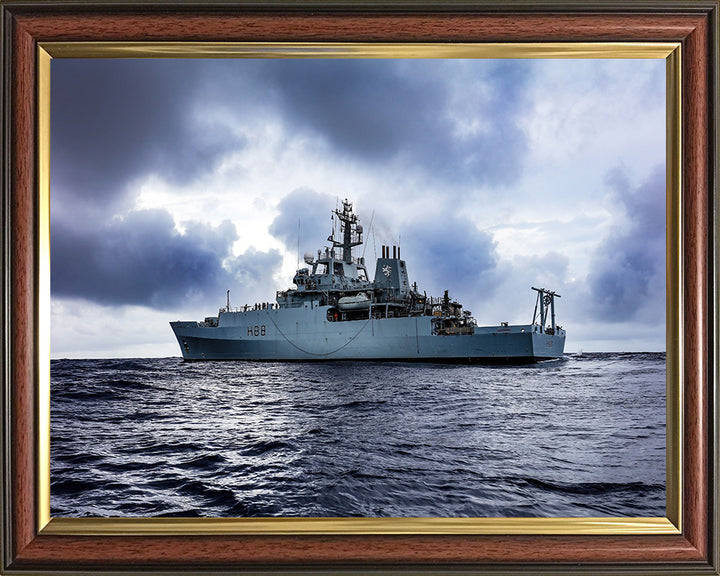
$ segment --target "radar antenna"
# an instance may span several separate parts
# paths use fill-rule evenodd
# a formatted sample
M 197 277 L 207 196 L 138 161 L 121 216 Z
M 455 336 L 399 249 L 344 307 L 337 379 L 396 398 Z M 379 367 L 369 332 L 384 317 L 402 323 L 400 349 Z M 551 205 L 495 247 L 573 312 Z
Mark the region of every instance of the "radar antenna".
M 336 209 L 334 213 L 340 221 L 340 231 L 343 237 L 343 242 L 336 241 L 333 234 L 329 239 L 332 243 L 333 247 L 339 247 L 343 249 L 342 260 L 347 263 L 352 263 L 352 248 L 362 244 L 362 229 L 358 224 L 358 217 L 352 212 L 352 204 L 346 198 L 342 204 L 342 212 Z

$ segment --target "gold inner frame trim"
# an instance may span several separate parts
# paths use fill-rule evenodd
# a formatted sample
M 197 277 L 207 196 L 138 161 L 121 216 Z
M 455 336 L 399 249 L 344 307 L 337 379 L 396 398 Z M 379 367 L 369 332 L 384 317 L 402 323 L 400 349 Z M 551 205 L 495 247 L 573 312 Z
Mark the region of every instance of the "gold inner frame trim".
M 666 58 L 679 47 L 679 43 L 634 43 L 630 42 L 586 43 L 464 43 L 442 44 L 425 43 L 407 44 L 375 43 L 281 43 L 189 42 L 185 43 L 171 42 L 143 43 L 133 42 L 45 42 L 40 45 L 54 58 L 301 58 L 431 58 L 435 59 L 452 58 L 494 58 L 498 59 L 521 58 L 543 59 L 558 58 Z
M 37 166 L 39 187 L 38 200 L 39 205 L 38 226 L 38 255 L 37 318 L 38 326 L 37 345 L 38 355 L 37 360 L 38 443 L 36 455 L 38 472 L 38 526 L 44 526 L 50 519 L 50 491 L 49 487 L 50 471 L 50 318 L 51 315 L 50 303 L 50 80 L 51 56 L 43 50 L 38 49 L 38 72 L 37 96 L 38 106 L 38 151 Z
M 211 43 L 45 42 L 38 45 L 38 110 L 38 284 L 36 288 L 38 319 L 37 398 L 38 447 L 37 516 L 39 533 L 52 535 L 239 535 L 468 534 L 602 535 L 677 534 L 681 533 L 682 503 L 682 356 L 680 330 L 682 323 L 682 296 L 681 133 L 681 47 L 679 43 L 559 43 L 487 44 L 263 43 Z M 535 58 L 635 58 L 666 59 L 666 107 L 667 113 L 666 176 L 666 259 L 667 271 L 666 322 L 667 361 L 666 432 L 666 518 L 589 517 L 571 518 L 174 518 L 50 518 L 50 112 L 51 62 L 52 58 Z
M 677 534 L 678 530 L 665 518 L 449 518 L 285 518 L 181 518 L 169 519 L 161 518 L 55 518 L 42 530 L 42 534 L 57 535 L 166 535 L 183 534 L 224 535 L 316 535 L 339 534 L 343 535 L 376 534 L 383 535 L 500 534 L 509 535 L 532 534 L 540 535 L 589 534 Z

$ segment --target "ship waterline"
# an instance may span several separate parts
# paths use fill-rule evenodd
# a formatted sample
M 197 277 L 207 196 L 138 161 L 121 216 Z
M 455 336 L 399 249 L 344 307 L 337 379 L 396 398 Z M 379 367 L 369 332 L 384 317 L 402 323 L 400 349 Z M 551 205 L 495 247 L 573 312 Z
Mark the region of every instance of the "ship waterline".
M 533 322 L 525 325 L 478 326 L 471 314 L 458 302 L 450 299 L 447 290 L 442 298 L 429 297 L 410 284 L 405 261 L 401 259 L 399 247 L 383 246 L 382 257 L 377 259 L 374 280 L 369 280 L 364 259 L 352 257 L 352 248 L 361 244 L 363 230 L 352 211 L 352 205 L 346 200 L 341 211 L 335 210 L 343 240 L 335 240 L 335 230 L 328 239 L 332 246 L 304 256 L 308 268 L 299 268 L 293 280 L 296 287 L 276 293 L 276 303 L 266 303 L 232 309 L 229 302 L 218 314 L 201 321 L 170 322 L 185 360 L 248 360 L 271 361 L 373 360 L 522 363 L 562 358 L 566 333 L 555 321 L 555 292 L 533 287 L 537 294 Z

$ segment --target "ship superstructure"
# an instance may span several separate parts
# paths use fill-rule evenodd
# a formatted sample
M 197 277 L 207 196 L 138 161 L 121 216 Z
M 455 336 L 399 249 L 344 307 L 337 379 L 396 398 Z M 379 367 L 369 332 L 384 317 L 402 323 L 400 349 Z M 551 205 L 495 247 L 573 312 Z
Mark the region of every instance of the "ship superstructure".
M 532 287 L 538 293 L 532 323 L 525 325 L 478 326 L 471 313 L 445 291 L 442 297 L 433 297 L 419 291 L 416 283 L 410 284 L 406 263 L 401 257 L 399 246 L 381 246 L 381 257 L 376 259 L 373 281 L 369 278 L 364 257 L 353 257 L 353 248 L 363 245 L 363 229 L 349 201 L 345 200 L 333 214 L 340 226 L 328 236 L 328 245 L 315 253 L 305 253 L 304 260 L 306 266 L 298 269 L 293 279 L 294 287 L 276 293 L 275 301 L 234 308 L 230 307 L 229 290 L 226 306 L 202 322 L 186 321 L 170 322 L 185 360 L 404 360 L 468 362 L 527 362 L 561 358 L 564 350 L 565 332 L 555 321 L 555 292 Z

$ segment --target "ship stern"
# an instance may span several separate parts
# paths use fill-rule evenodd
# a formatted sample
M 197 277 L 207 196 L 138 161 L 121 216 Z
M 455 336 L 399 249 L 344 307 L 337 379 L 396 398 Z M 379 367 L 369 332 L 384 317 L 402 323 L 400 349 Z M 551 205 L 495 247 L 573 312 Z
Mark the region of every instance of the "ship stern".
M 566 334 L 564 329 L 557 329 L 551 333 L 545 332 L 534 332 L 532 335 L 532 345 L 533 359 L 537 361 L 563 358 Z

